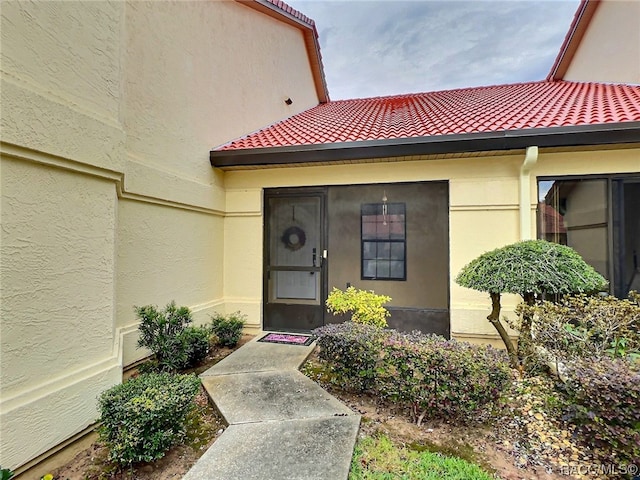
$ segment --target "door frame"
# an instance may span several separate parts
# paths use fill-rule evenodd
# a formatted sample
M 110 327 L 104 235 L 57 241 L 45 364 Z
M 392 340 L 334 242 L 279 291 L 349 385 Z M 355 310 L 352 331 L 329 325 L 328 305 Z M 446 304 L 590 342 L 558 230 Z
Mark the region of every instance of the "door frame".
M 320 250 L 317 255 L 321 262 L 320 275 L 320 300 L 319 305 L 304 305 L 279 303 L 284 309 L 289 308 L 294 310 L 315 308 L 320 310 L 319 317 L 324 326 L 325 310 L 325 304 L 328 293 L 328 258 L 323 258 L 323 250 L 327 250 L 328 241 L 327 210 L 327 187 L 290 187 L 268 188 L 263 189 L 263 257 L 262 328 L 266 331 L 272 330 L 296 332 L 306 332 L 310 330 L 302 328 L 274 326 L 268 319 L 268 312 L 272 305 L 277 305 L 269 302 L 269 280 L 271 272 L 271 248 L 270 243 L 272 231 L 270 216 L 269 199 L 277 198 L 318 197 L 320 201 L 319 225 L 320 229 Z

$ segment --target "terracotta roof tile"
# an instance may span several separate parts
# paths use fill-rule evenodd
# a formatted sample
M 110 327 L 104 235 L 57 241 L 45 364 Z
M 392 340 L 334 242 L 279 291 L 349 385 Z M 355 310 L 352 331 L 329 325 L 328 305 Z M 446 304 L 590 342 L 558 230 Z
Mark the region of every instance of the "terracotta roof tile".
M 281 10 L 291 15 L 304 23 L 308 24 L 311 28 L 315 26 L 315 22 L 308 17 L 281 0 L 265 0 L 269 3 L 275 6 Z
M 568 126 L 640 121 L 640 86 L 558 81 L 533 82 L 373 98 L 332 101 L 322 104 L 221 147 L 216 150 L 232 150 L 391 139 Z

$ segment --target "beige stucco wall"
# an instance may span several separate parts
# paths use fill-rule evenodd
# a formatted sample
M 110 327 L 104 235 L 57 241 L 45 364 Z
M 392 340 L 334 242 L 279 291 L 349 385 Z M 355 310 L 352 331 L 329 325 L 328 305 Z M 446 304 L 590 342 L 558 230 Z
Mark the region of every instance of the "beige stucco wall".
M 484 252 L 520 240 L 519 211 L 520 168 L 526 154 L 523 150 L 512 155 L 465 158 L 451 158 L 444 160 L 423 160 L 406 158 L 399 162 L 281 168 L 274 169 L 229 171 L 225 173 L 228 200 L 227 209 L 234 214 L 233 229 L 225 229 L 225 291 L 232 296 L 246 296 L 247 292 L 256 292 L 245 301 L 253 305 L 261 301 L 262 256 L 256 257 L 262 250 L 262 237 L 258 228 L 262 221 L 261 198 L 263 188 L 442 180 L 449 181 L 450 209 L 449 223 L 451 332 L 453 336 L 474 341 L 495 341 L 495 331 L 486 319 L 490 309 L 488 295 L 460 287 L 454 281 L 456 275 L 465 264 Z M 535 236 L 535 212 L 537 201 L 537 176 L 632 172 L 640 172 L 640 149 L 630 149 L 555 153 L 542 150 L 529 178 L 530 196 L 528 208 L 532 231 Z M 516 296 L 508 295 L 503 298 L 504 315 L 513 318 L 513 310 L 520 298 Z M 250 263 L 243 256 L 245 251 L 251 251 Z
M 122 2 L 4 1 L 1 10 L 2 135 L 1 184 L 1 336 L 0 465 L 19 468 L 96 421 L 96 399 L 99 393 L 122 379 L 122 368 L 146 354 L 135 348 L 138 327 L 132 306 L 153 303 L 161 306 L 173 299 L 193 309 L 197 323 L 206 322 L 213 310 L 234 311 L 247 305 L 252 324 L 259 325 L 259 303 L 251 305 L 258 293 L 252 290 L 230 297 L 224 290 L 224 230 L 226 205 L 223 174 L 210 168 L 208 156 L 210 148 L 318 104 L 301 31 L 236 2 Z M 283 102 L 288 96 L 294 101 L 290 107 Z
M 116 195 L 111 181 L 13 159 L 2 158 L 1 176 L 2 202 L 2 244 L 1 367 L 2 402 L 1 408 L 2 465 L 15 465 L 18 459 L 30 459 L 92 423 L 96 419 L 95 398 L 105 386 L 120 381 L 121 371 L 118 360 L 113 354 L 113 320 L 114 226 L 116 218 Z
M 565 80 L 640 84 L 640 2 L 636 0 L 602 0 L 595 12 L 575 54 L 564 76 Z
M 208 162 L 208 154 L 213 147 L 318 104 L 301 31 L 234 1 L 148 2 L 134 2 L 126 3 L 125 93 L 127 101 L 122 107 L 124 125 L 127 132 L 127 152 L 132 160 L 161 169 L 197 183 L 214 184 L 214 173 Z M 289 97 L 294 101 L 292 105 L 286 105 L 284 100 Z

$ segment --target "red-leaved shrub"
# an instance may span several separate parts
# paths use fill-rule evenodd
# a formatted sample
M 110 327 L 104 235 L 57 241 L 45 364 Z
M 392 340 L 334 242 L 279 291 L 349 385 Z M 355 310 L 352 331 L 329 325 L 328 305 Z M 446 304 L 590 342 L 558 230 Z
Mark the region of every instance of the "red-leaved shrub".
M 640 363 L 625 359 L 614 359 L 607 357 L 600 358 L 581 359 L 570 364 L 569 377 L 565 387 L 569 398 L 574 405 L 567 418 L 577 425 L 583 441 L 591 447 L 604 450 L 617 456 L 618 460 L 634 463 L 640 462 Z

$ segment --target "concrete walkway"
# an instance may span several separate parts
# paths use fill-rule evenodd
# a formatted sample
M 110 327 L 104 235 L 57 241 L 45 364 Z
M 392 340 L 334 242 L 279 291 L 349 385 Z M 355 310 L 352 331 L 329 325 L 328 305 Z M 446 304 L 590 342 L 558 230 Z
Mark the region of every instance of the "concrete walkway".
M 202 382 L 211 398 L 229 425 L 225 431 L 189 471 L 183 480 L 346 480 L 361 418 L 297 370 L 313 350 L 314 346 L 286 345 L 256 342 L 265 334 L 261 334 L 201 375 Z

